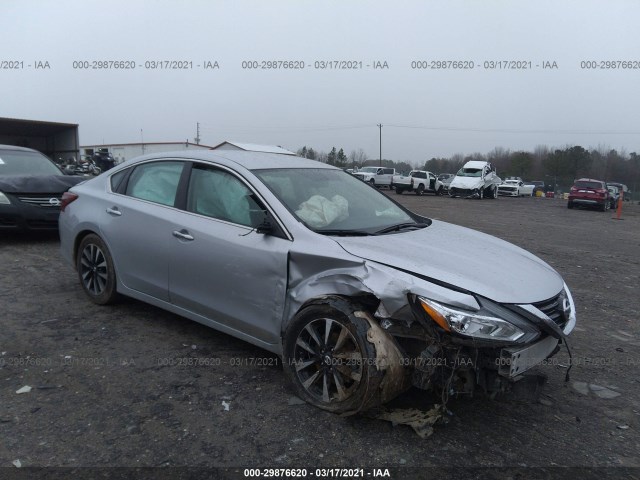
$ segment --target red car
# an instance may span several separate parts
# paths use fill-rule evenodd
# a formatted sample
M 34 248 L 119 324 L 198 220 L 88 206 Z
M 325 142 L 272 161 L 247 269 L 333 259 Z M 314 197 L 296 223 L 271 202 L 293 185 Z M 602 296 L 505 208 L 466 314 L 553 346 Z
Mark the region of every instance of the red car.
M 584 178 L 575 181 L 570 191 L 567 208 L 571 209 L 575 206 L 589 206 L 596 207 L 604 212 L 609 208 L 610 199 L 606 183 L 602 181 L 598 180 Z

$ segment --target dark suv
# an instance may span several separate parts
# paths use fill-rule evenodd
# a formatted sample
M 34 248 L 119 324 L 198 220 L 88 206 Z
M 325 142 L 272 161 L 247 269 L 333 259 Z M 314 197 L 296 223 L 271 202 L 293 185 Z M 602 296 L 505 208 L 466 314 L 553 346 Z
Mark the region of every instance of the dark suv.
M 596 207 L 604 212 L 609 208 L 610 199 L 606 183 L 600 180 L 588 179 L 584 178 L 575 181 L 569 193 L 568 206 L 569 209 L 579 205 Z

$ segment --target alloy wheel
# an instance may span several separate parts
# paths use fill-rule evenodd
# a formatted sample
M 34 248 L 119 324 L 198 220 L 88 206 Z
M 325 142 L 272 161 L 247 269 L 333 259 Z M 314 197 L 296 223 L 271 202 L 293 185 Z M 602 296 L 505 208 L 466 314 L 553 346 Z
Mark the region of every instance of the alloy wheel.
M 309 322 L 300 332 L 296 340 L 293 356 L 295 372 L 301 385 L 311 396 L 324 403 L 335 401 L 341 402 L 349 398 L 358 388 L 363 376 L 363 354 L 355 338 L 347 326 L 335 320 L 328 318 L 321 318 Z
M 80 272 L 83 284 L 86 290 L 96 296 L 101 295 L 105 290 L 108 279 L 108 270 L 107 261 L 103 252 L 96 244 L 87 244 L 83 250 L 80 261 Z

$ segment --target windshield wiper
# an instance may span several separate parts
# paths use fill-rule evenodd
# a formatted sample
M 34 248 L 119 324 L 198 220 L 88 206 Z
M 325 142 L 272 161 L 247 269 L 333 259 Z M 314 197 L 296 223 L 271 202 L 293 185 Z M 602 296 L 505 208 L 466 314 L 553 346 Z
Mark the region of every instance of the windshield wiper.
M 376 235 L 376 233 L 372 233 L 365 231 L 358 230 L 340 229 L 332 229 L 334 230 L 328 229 L 330 230 L 315 230 L 315 232 L 320 234 L 332 236 L 369 236 Z
M 422 223 L 413 222 L 411 223 L 402 223 L 394 225 L 387 227 L 375 232 L 375 234 L 383 234 L 398 231 L 405 229 L 412 228 L 418 229 L 423 228 L 428 226 L 428 224 Z

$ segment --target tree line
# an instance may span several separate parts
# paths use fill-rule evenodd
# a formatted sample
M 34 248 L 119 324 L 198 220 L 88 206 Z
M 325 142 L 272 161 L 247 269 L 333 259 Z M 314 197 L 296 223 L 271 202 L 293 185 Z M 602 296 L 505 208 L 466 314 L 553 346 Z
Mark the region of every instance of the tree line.
M 350 168 L 354 169 L 366 166 L 376 166 L 380 165 L 384 167 L 394 168 L 398 171 L 407 173 L 416 168 L 408 162 L 402 161 L 396 161 L 383 158 L 381 163 L 379 159 L 369 159 L 363 149 L 353 150 L 346 156 L 343 148 L 337 149 L 333 146 L 330 152 L 317 151 L 310 147 L 304 146 L 297 150 L 297 155 L 302 157 L 319 161 L 341 168 Z
M 553 149 L 546 146 L 538 146 L 532 151 L 517 150 L 513 151 L 498 147 L 486 154 L 476 153 L 469 155 L 456 154 L 449 157 L 433 157 L 417 167 L 436 173 L 456 173 L 467 161 L 474 160 L 488 161 L 492 163 L 501 177 L 516 176 L 528 180 L 541 180 L 558 190 L 568 190 L 575 179 L 586 177 L 605 181 L 625 183 L 632 191 L 637 192 L 640 185 L 640 155 L 635 152 L 628 154 L 611 149 L 600 147 L 589 150 L 577 145 L 558 149 Z M 361 149 L 352 151 L 347 156 L 342 147 L 338 151 L 335 147 L 328 153 L 304 146 L 297 151 L 298 155 L 317 160 L 342 168 L 359 168 L 369 165 L 380 165 L 379 159 L 368 159 L 366 153 Z M 406 172 L 415 168 L 410 163 L 383 159 L 382 166 L 395 168 L 399 171 Z

